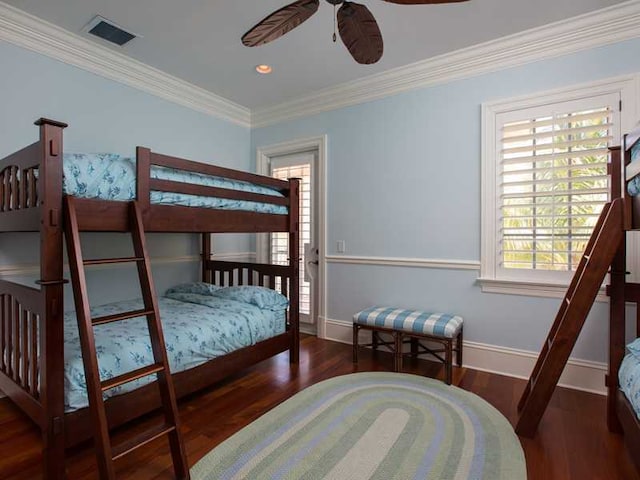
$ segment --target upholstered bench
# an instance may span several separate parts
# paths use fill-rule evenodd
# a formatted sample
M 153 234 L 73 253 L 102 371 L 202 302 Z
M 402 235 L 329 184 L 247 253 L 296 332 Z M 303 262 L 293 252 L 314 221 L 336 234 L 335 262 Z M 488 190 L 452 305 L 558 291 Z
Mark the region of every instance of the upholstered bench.
M 358 363 L 359 332 L 361 329 L 370 330 L 372 334 L 372 342 L 362 346 L 370 346 L 375 350 L 380 346 L 384 346 L 394 354 L 394 370 L 399 373 L 402 369 L 403 351 L 403 346 L 406 340 L 412 345 L 410 355 L 414 358 L 425 353 L 433 356 L 445 365 L 445 382 L 450 385 L 452 381 L 452 374 L 453 352 L 456 351 L 456 360 L 458 367 L 462 365 L 463 319 L 457 315 L 384 307 L 370 307 L 355 314 L 353 318 L 353 362 Z M 442 349 L 435 350 L 423 344 L 423 341 L 436 342 L 442 345 Z M 387 341 L 380 337 L 380 333 L 386 333 L 392 335 L 392 341 Z M 444 353 L 444 358 L 439 354 Z

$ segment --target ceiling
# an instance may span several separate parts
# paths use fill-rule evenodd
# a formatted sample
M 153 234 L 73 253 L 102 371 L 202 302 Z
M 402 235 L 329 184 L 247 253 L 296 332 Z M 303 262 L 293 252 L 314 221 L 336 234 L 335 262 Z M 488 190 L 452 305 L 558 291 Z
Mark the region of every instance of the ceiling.
M 93 40 L 251 109 L 275 104 L 325 88 L 469 46 L 623 2 L 623 0 L 478 0 L 448 5 L 399 5 L 377 0 L 358 0 L 367 5 L 378 21 L 385 43 L 383 58 L 375 65 L 358 65 L 340 42 L 333 44 L 333 7 L 323 0 L 318 12 L 309 20 L 285 36 L 269 44 L 254 48 L 243 47 L 240 37 L 261 18 L 293 0 L 134 0 L 3 0 L 10 4 L 73 32 L 87 36 L 81 29 L 98 13 L 142 37 L 121 48 L 97 39 Z M 256 73 L 253 67 L 264 62 L 275 69 L 271 75 L 263 76 Z

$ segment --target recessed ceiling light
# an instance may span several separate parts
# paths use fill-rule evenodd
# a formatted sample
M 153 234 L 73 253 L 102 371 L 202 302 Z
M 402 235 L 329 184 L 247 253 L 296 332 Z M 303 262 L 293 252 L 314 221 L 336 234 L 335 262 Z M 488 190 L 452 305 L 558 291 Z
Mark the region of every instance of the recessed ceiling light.
M 261 74 L 270 74 L 272 71 L 272 67 L 268 65 L 264 64 L 262 64 L 255 67 L 256 71 Z

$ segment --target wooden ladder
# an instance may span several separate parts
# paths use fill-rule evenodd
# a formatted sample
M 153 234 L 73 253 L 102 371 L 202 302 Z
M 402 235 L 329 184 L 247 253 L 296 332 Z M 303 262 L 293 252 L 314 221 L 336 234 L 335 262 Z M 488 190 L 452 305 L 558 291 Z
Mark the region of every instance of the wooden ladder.
M 168 435 L 175 474 L 177 479 L 189 479 L 189 471 L 182 439 L 180 432 L 176 398 L 168 362 L 146 245 L 141 213 L 137 202 L 131 202 L 129 208 L 129 224 L 133 242 L 134 257 L 90 260 L 83 260 L 80 239 L 80 230 L 74 197 L 65 196 L 65 230 L 76 310 L 90 410 L 94 429 L 94 439 L 99 471 L 101 480 L 115 480 L 114 461 L 164 435 Z M 117 445 L 112 445 L 103 396 L 103 392 L 153 374 L 157 375 L 164 418 L 163 422 Z M 105 380 L 100 379 L 94 334 L 94 326 L 121 321 L 146 315 L 154 359 L 154 364 Z M 144 309 L 95 318 L 91 317 L 85 272 L 86 265 L 125 263 L 136 263 L 144 304 Z
M 544 344 L 535 366 L 518 405 L 519 417 L 515 431 L 520 435 L 527 437 L 533 437 L 568 360 L 582 328 L 624 236 L 623 225 L 623 205 L 621 199 L 617 199 L 605 205 L 557 314 L 554 323 Z

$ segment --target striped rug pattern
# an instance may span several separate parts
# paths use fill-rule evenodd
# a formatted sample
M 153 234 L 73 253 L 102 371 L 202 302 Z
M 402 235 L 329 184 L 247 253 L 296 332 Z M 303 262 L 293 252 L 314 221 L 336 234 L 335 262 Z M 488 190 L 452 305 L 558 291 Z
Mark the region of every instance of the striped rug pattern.
M 432 479 L 443 480 L 514 480 L 527 479 L 524 455 L 518 439 L 508 421 L 493 407 L 476 395 L 436 380 L 413 375 L 383 372 L 353 374 L 334 378 L 305 389 L 243 429 L 210 452 L 191 469 L 193 480 L 269 479 L 388 480 Z

